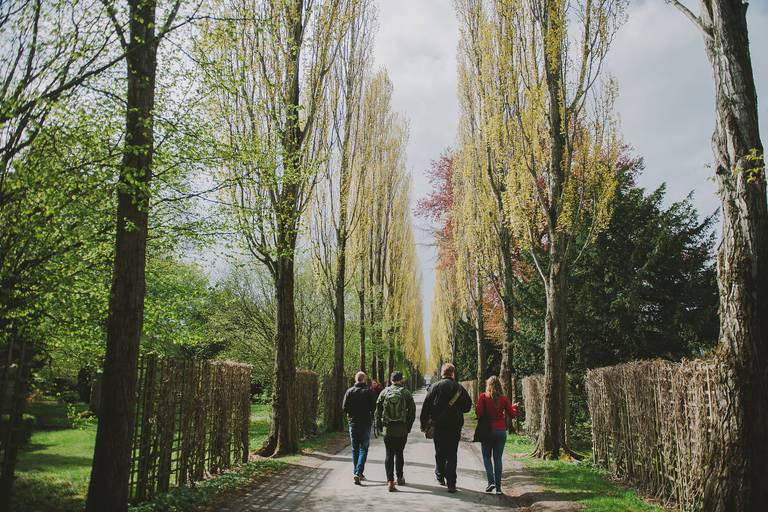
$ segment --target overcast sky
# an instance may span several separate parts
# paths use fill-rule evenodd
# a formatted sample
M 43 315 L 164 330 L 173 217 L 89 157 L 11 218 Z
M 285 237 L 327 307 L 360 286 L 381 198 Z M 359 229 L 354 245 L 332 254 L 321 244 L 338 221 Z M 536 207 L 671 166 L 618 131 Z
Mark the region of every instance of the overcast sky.
M 713 172 L 704 166 L 712 162 L 711 141 L 715 120 L 712 78 L 700 33 L 678 10 L 661 0 L 631 0 L 628 22 L 620 30 L 611 47 L 609 58 L 610 70 L 619 81 L 620 95 L 618 103 L 624 140 L 645 160 L 646 169 L 637 182 L 649 191 L 667 182 L 667 203 L 681 200 L 694 190 L 694 203 L 701 216 L 711 214 L 719 205 L 714 182 L 707 179 Z M 424 172 L 446 147 L 454 147 L 457 119 L 456 76 L 456 51 L 458 40 L 458 26 L 451 0 L 379 0 L 379 26 L 375 50 L 376 68 L 385 67 L 394 85 L 394 109 L 406 114 L 411 123 L 408 159 L 414 178 L 413 201 L 426 195 L 430 188 Z M 747 9 L 752 61 L 758 93 L 760 124 L 763 143 L 768 132 L 768 0 L 753 0 Z M 423 273 L 424 336 L 428 344 L 431 302 L 434 283 L 434 250 L 424 245 L 419 248 Z M 694 12 L 698 12 L 698 0 L 683 0 Z M 424 234 L 416 234 L 419 242 L 429 243 Z

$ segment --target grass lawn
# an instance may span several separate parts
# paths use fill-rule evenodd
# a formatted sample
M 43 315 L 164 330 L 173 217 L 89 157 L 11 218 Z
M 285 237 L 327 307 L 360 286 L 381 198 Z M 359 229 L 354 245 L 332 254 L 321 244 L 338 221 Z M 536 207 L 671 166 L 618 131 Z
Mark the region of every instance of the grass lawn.
M 14 485 L 14 497 L 11 504 L 12 510 L 23 512 L 29 511 L 50 512 L 65 512 L 82 510 L 90 476 L 96 433 L 96 423 L 85 423 L 81 429 L 72 428 L 72 421 L 67 416 L 67 408 L 64 403 L 54 400 L 42 400 L 34 403 L 31 407 L 29 413 L 37 418 L 37 429 L 28 445 L 19 452 L 19 458 L 16 469 L 16 481 Z M 77 412 L 85 410 L 88 406 L 81 405 L 76 407 Z
M 591 462 L 591 446 L 580 447 L 576 450 L 585 455 L 585 460 L 581 462 L 565 461 L 545 461 L 537 458 L 525 457 L 525 455 L 533 452 L 535 445 L 526 436 L 511 434 L 507 437 L 505 452 L 521 460 L 525 469 L 537 479 L 546 491 L 568 495 L 567 499 L 580 509 L 589 512 L 664 512 L 665 509 L 648 504 L 635 490 L 625 488 L 610 481 L 608 472 L 597 467 Z M 474 413 L 465 415 L 467 426 L 474 429 L 476 422 Z
M 613 512 L 617 511 L 636 512 L 663 512 L 665 509 L 648 504 L 634 490 L 624 488 L 609 481 L 609 473 L 595 466 L 591 461 L 591 451 L 582 452 L 587 457 L 583 462 L 563 461 L 548 461 L 524 456 L 521 460 L 526 470 L 536 478 L 547 491 L 566 494 L 571 502 L 579 508 L 588 512 Z M 505 451 L 520 457 L 533 451 L 534 445 L 526 436 L 508 435 Z
M 37 418 L 36 429 L 29 444 L 19 452 L 11 510 L 15 512 L 68 512 L 83 511 L 90 476 L 96 433 L 96 422 L 85 422 L 80 429 L 73 428 L 73 422 L 67 415 L 67 405 L 59 401 L 51 399 L 38 401 L 31 406 L 29 413 Z M 225 474 L 201 483 L 194 489 L 183 488 L 131 509 L 137 511 L 193 510 L 197 503 L 219 499 L 249 484 L 254 478 L 277 470 L 294 461 L 297 457 L 288 457 L 278 460 L 265 460 L 246 464 L 234 472 Z M 253 404 L 251 408 L 250 451 L 259 448 L 269 434 L 271 423 L 271 406 Z M 301 448 L 305 450 L 321 445 L 327 436 L 319 436 L 301 442 Z M 76 413 L 88 409 L 85 404 L 75 406 Z

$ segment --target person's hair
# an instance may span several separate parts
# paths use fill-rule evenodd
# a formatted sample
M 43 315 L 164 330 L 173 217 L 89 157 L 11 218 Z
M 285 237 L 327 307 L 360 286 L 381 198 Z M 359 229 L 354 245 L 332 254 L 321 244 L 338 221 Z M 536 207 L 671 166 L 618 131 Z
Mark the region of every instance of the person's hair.
M 356 382 L 365 382 L 366 380 L 366 375 L 364 372 L 360 371 L 355 375 Z
M 450 363 L 445 363 L 441 369 L 441 373 L 442 377 L 453 377 L 455 374 L 456 370 L 455 366 Z
M 496 406 L 498 407 L 501 397 L 503 393 L 502 387 L 499 378 L 496 376 L 491 376 L 487 381 L 486 391 L 485 392 L 486 396 L 491 398 Z

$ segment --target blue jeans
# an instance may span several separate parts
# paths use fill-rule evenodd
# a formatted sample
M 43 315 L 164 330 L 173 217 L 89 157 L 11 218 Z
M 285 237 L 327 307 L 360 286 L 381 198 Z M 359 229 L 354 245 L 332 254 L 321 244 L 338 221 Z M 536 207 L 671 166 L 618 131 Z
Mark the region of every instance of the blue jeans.
M 492 442 L 482 442 L 481 447 L 484 465 L 486 470 L 488 484 L 494 484 L 497 490 L 501 490 L 502 462 L 502 458 L 504 447 L 506 442 L 507 434 L 506 430 L 502 429 L 492 430 Z
M 435 457 L 436 465 L 435 474 L 438 479 L 445 480 L 446 484 L 449 489 L 456 487 L 457 475 L 457 453 L 461 435 L 460 431 L 456 433 L 445 433 L 436 431 L 433 440 L 435 448 Z
M 354 474 L 359 476 L 363 474 L 365 465 L 367 459 L 370 441 L 371 427 L 367 426 L 368 427 L 349 427 L 352 450 L 352 457 Z

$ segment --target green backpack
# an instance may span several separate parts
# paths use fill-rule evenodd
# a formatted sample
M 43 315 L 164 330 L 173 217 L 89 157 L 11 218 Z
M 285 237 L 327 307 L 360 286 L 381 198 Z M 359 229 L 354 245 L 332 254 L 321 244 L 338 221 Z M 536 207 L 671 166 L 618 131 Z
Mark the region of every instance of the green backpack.
M 398 423 L 405 422 L 407 418 L 407 408 L 406 399 L 403 393 L 404 387 L 390 387 L 386 389 L 386 393 L 384 398 L 383 419 L 384 424 L 387 425 Z

